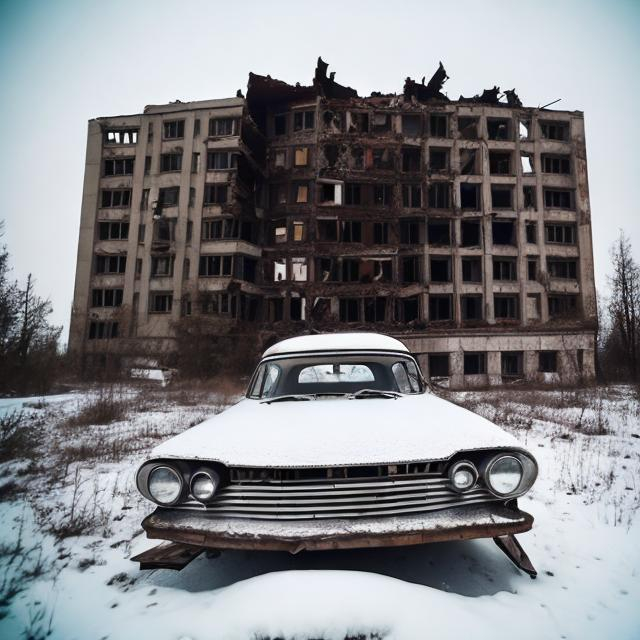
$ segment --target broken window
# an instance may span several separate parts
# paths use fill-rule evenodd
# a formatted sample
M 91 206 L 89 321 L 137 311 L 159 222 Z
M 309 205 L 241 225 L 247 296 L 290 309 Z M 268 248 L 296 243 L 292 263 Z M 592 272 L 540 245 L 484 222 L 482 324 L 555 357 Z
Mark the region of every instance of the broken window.
M 350 148 L 351 160 L 351 165 L 353 169 L 357 170 L 361 170 L 365 168 L 365 160 L 364 149 L 358 146 L 354 146 Z M 336 157 L 334 161 L 330 166 L 334 166 L 333 165 L 337 159 L 337 146 L 336 149 Z M 326 146 L 325 148 L 325 155 L 326 153 Z
M 389 113 L 381 112 L 375 112 L 373 116 L 372 129 L 373 132 L 379 132 L 379 133 L 391 131 L 391 116 Z
M 131 198 L 131 189 L 110 189 L 110 190 L 101 190 L 101 207 L 104 208 L 129 207 Z
M 169 313 L 172 311 L 173 295 L 169 293 L 152 292 L 150 296 L 149 313 Z
M 191 173 L 197 173 L 199 172 L 200 164 L 200 153 L 196 152 L 193 152 L 192 155 L 191 169 Z
M 360 266 L 360 282 L 390 282 L 392 279 L 392 261 L 389 257 L 382 259 L 363 259 Z
M 152 157 L 147 155 L 145 158 L 144 175 L 149 175 L 151 168 L 152 161 Z
M 536 208 L 536 193 L 535 186 L 531 185 L 523 185 L 523 203 L 525 208 Z
M 234 135 L 234 128 L 235 120 L 232 118 L 211 118 L 209 121 L 209 136 L 229 136 Z
M 308 203 L 309 193 L 309 186 L 307 182 L 293 182 L 292 185 L 292 202 L 296 204 L 304 204 Z
M 496 319 L 518 319 L 518 296 L 514 295 L 494 294 L 494 314 Z
M 319 188 L 319 203 L 326 205 L 342 205 L 342 192 L 343 184 L 341 183 L 318 182 Z
M 400 219 L 400 244 L 421 244 L 420 230 L 421 224 L 420 220 L 412 219 Z
M 481 222 L 478 220 L 461 220 L 461 246 L 466 247 L 470 247 L 481 246 Z
M 292 296 L 290 299 L 290 319 L 294 321 L 306 320 L 306 298 L 296 295 L 292 294 Z
M 92 321 L 89 326 L 89 332 L 88 339 L 92 340 L 95 339 L 106 339 L 117 338 L 119 334 L 119 322 L 103 321 Z
M 493 220 L 492 225 L 492 239 L 494 244 L 507 245 L 516 245 L 515 224 L 513 220 Z
M 432 114 L 430 117 L 430 133 L 431 137 L 448 138 L 448 116 L 445 114 Z
M 540 124 L 541 136 L 546 139 L 553 140 L 565 141 L 569 139 L 569 122 L 549 121 L 541 121 Z
M 548 309 L 550 318 L 567 317 L 576 316 L 578 311 L 578 295 L 548 295 Z
M 207 171 L 234 169 L 237 165 L 237 155 L 232 152 L 209 151 L 207 154 Z
M 287 203 L 287 186 L 282 183 L 273 183 L 269 185 L 269 203 L 271 208 L 275 208 L 279 205 Z
M 354 183 L 345 183 L 345 205 L 358 205 L 362 204 L 361 193 L 362 189 L 360 184 Z
M 529 281 L 537 281 L 538 266 L 538 262 L 537 258 L 527 258 L 527 277 Z
M 193 229 L 193 223 L 192 219 L 187 221 L 186 236 L 186 242 L 189 243 L 192 241 Z
M 451 225 L 449 220 L 430 219 L 427 224 L 428 238 L 428 243 L 432 245 L 451 246 Z
M 528 140 L 530 137 L 531 121 L 527 120 L 519 120 L 519 132 L 520 140 Z
M 471 175 L 479 173 L 478 169 L 477 154 L 477 149 L 460 149 L 460 172 L 464 175 Z
M 116 145 L 123 145 L 136 144 L 139 130 L 137 129 L 109 129 L 104 132 L 104 140 L 105 144 Z
M 526 242 L 530 244 L 537 244 L 537 223 L 534 221 L 525 221 L 525 228 Z
M 145 236 L 145 231 L 146 229 L 145 224 L 139 224 L 138 231 L 138 243 L 140 244 L 144 244 Z
M 404 283 L 416 283 L 420 282 L 420 256 L 411 256 L 402 258 L 401 263 L 402 275 L 400 280 Z
M 577 280 L 577 261 L 569 259 L 549 258 L 547 260 L 547 271 L 552 278 L 568 279 Z
M 482 320 L 483 316 L 483 300 L 481 295 L 463 295 L 460 300 L 461 302 L 461 313 L 463 321 L 467 321 Z
M 545 224 L 546 238 L 546 243 L 576 244 L 576 226 L 573 224 Z
M 393 155 L 389 149 L 385 148 L 378 148 L 374 149 L 370 149 L 371 154 L 370 163 L 368 160 L 367 164 L 371 166 L 375 169 L 387 170 L 388 169 L 393 169 Z
M 307 281 L 307 257 L 291 257 L 291 279 L 294 281 Z
M 549 373 L 557 372 L 557 351 L 540 351 L 539 355 L 538 372 Z
M 507 377 L 521 377 L 523 374 L 523 352 L 520 351 L 516 352 L 501 352 L 501 375 Z
M 521 162 L 521 169 L 523 175 L 533 174 L 534 170 L 533 155 L 529 153 L 525 152 L 521 152 L 520 156 Z
M 160 218 L 155 220 L 153 226 L 153 241 L 157 243 L 162 243 L 173 242 L 175 239 L 175 232 L 177 220 L 175 219 Z
M 202 240 L 237 239 L 239 235 L 239 227 L 238 220 L 233 218 L 215 218 L 213 219 L 203 219 L 202 224 Z
M 173 276 L 174 256 L 151 256 L 151 277 L 169 277 Z
M 479 137 L 479 119 L 476 117 L 458 117 L 458 130 L 461 138 L 468 140 L 477 140 Z
M 389 244 L 389 223 L 385 222 L 381 223 L 373 223 L 373 244 L 379 245 L 382 244 Z
M 278 114 L 274 116 L 274 134 L 277 136 L 286 135 L 287 131 L 287 114 Z
M 199 136 L 200 134 L 200 120 L 201 119 L 198 118 L 194 119 L 194 125 L 193 134 L 194 138 Z
M 180 171 L 182 167 L 182 153 L 163 153 L 160 157 L 160 171 L 163 172 Z
M 386 314 L 386 303 L 387 301 L 385 297 L 373 297 L 371 298 L 364 298 L 364 318 L 365 322 L 384 322 Z
M 283 298 L 267 298 L 267 316 L 270 322 L 275 322 L 282 321 L 284 317 L 284 302 Z
M 206 184 L 204 194 L 204 205 L 219 204 L 225 204 L 228 199 L 228 184 Z
M 110 159 L 105 159 L 103 165 L 103 175 L 106 176 L 129 175 L 133 175 L 134 158 L 114 158 Z
M 139 279 L 141 275 L 143 263 L 142 258 L 137 258 L 135 264 L 135 275 L 136 279 Z M 136 295 L 135 293 L 134 296 Z
M 404 136 L 413 138 L 417 138 L 421 136 L 422 130 L 422 123 L 420 115 L 402 115 L 402 132 Z
M 373 188 L 374 202 L 375 206 L 386 206 L 391 205 L 393 184 L 375 184 Z
M 349 133 L 367 133 L 369 130 L 369 114 L 366 112 L 353 112 L 353 111 L 349 113 L 350 118 Z
M 180 187 L 167 187 L 165 188 L 160 188 L 158 198 L 158 205 L 162 207 L 169 207 L 178 205 Z
M 123 288 L 118 288 L 116 289 L 92 289 L 92 307 L 118 307 L 122 305 L 123 299 Z
M 481 185 L 474 183 L 460 182 L 460 194 L 461 208 L 476 211 L 481 209 Z
M 281 220 L 277 220 L 272 222 L 273 228 L 273 240 L 275 244 L 286 243 L 288 239 L 287 234 L 287 226 L 286 219 Z
M 422 204 L 421 200 L 422 192 L 420 184 L 404 184 L 402 187 L 403 207 L 408 208 L 420 208 Z
M 543 154 L 541 158 L 542 164 L 542 169 L 543 173 L 558 174 L 571 174 L 571 164 L 569 155 L 555 155 Z
M 491 188 L 492 208 L 503 208 L 513 209 L 513 187 L 509 185 L 500 185 L 492 184 Z
M 194 187 L 190 187 L 189 190 L 189 195 L 188 206 L 190 207 L 194 207 L 195 205 L 196 193 L 196 188 Z
M 453 312 L 452 295 L 429 295 L 429 321 L 447 321 L 453 319 Z
M 526 302 L 527 308 L 526 306 L 527 321 L 536 321 L 540 320 L 540 294 L 527 294 Z
M 449 149 L 435 148 L 431 147 L 429 150 L 429 169 L 431 173 L 446 172 L 449 170 Z
M 511 119 L 493 118 L 487 118 L 487 129 L 489 140 L 511 140 L 512 137 L 510 128 L 511 124 Z
M 330 258 L 318 258 L 316 265 L 316 280 L 324 282 L 334 282 L 339 280 L 339 273 L 337 260 Z
M 360 260 L 356 258 L 345 258 L 342 260 L 341 271 L 341 282 L 358 282 L 360 279 Z
M 278 149 L 273 152 L 273 164 L 274 168 L 286 168 L 286 149 Z
M 420 299 L 417 295 L 413 297 L 403 298 L 397 300 L 396 310 L 398 321 L 407 323 L 415 321 L 420 319 Z
M 463 282 L 471 282 L 478 283 L 482 282 L 482 261 L 480 257 L 462 257 L 462 278 Z
M 281 258 L 277 259 L 274 259 L 272 263 L 273 275 L 273 282 L 287 281 L 287 262 L 285 258 Z
M 339 317 L 341 322 L 360 322 L 360 300 L 357 298 L 341 298 L 339 301 Z
M 402 148 L 402 172 L 419 172 L 421 168 L 421 148 Z
M 546 188 L 543 190 L 544 196 L 545 207 L 550 208 L 574 209 L 573 196 L 573 190 L 554 189 Z
M 204 277 L 211 277 L 232 276 L 232 255 L 201 255 L 199 262 L 199 276 Z
M 309 151 L 308 147 L 296 147 L 294 154 L 294 166 L 296 167 L 307 166 L 308 160 Z
M 311 110 L 305 111 L 295 111 L 293 114 L 293 127 L 294 131 L 310 130 L 315 128 L 315 111 Z
M 495 151 L 489 151 L 489 157 L 490 173 L 493 175 L 509 175 L 512 173 L 511 162 L 511 152 Z
M 164 139 L 178 139 L 184 137 L 184 120 L 176 120 L 172 121 L 165 121 L 163 124 L 163 134 Z
M 443 378 L 449 376 L 449 354 L 443 353 L 445 354 L 429 354 L 428 359 L 428 369 L 430 378 Z
M 428 192 L 428 199 L 429 207 L 432 208 L 444 209 L 450 207 L 450 183 L 446 182 L 433 182 L 429 185 Z
M 431 282 L 451 282 L 451 257 L 438 256 L 438 257 L 430 257 L 430 270 Z
M 465 352 L 463 360 L 464 360 L 464 375 L 479 375 L 486 374 L 486 354 L 483 352 Z
M 120 274 L 125 273 L 126 267 L 126 255 L 96 255 L 95 260 L 95 274 Z
M 128 239 L 129 227 L 129 222 L 99 222 L 99 240 L 124 240 Z
M 342 221 L 339 223 L 340 231 L 340 241 L 348 243 L 362 242 L 362 225 L 360 221 Z
M 515 258 L 493 258 L 493 280 L 504 280 L 515 281 L 517 278 L 517 267 Z
M 317 219 L 318 239 L 324 242 L 337 242 L 338 238 L 338 225 L 337 220 L 333 219 L 328 220 L 326 219 Z

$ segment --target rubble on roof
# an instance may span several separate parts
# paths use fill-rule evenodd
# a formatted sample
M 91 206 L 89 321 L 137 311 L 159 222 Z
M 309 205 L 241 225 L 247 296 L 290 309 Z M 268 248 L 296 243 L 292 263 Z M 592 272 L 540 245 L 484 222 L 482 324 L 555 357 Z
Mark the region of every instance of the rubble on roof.
M 406 100 L 416 99 L 417 101 L 438 100 L 449 101 L 448 97 L 441 92 L 444 83 L 449 77 L 446 72 L 441 61 L 438 68 L 426 86 L 424 76 L 419 84 L 409 77 L 406 78 L 404 86 L 404 96 Z

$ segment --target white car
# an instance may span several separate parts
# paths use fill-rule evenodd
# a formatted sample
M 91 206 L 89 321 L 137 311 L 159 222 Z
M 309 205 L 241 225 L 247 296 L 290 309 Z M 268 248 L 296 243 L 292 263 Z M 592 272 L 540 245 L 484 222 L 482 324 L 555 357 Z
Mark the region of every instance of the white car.
M 423 379 L 417 361 L 399 340 L 374 333 L 340 333 L 301 336 L 284 340 L 266 350 L 253 376 L 245 398 L 230 408 L 158 446 L 137 473 L 137 487 L 158 508 L 141 523 L 148 536 L 169 541 L 134 558 L 142 568 L 181 568 L 203 550 L 248 549 L 292 551 L 408 545 L 455 539 L 492 538 L 517 566 L 534 577 L 536 571 L 513 535 L 530 529 L 534 518 L 518 509 L 517 499 L 530 489 L 537 476 L 537 461 L 517 440 L 489 421 L 435 395 Z

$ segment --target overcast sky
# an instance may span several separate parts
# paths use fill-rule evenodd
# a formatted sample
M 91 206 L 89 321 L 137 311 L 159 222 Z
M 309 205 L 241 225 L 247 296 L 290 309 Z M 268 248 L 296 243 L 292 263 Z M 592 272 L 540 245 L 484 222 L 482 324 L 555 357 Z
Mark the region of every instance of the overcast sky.
M 443 89 L 451 99 L 475 94 L 496 84 L 503 89 L 515 87 L 525 106 L 540 106 L 560 98 L 557 108 L 585 111 L 596 277 L 599 290 L 604 291 L 610 264 L 608 250 L 622 227 L 633 242 L 636 257 L 640 257 L 640 4 L 639 0 L 513 2 L 484 0 L 439 2 L 275 2 L 176 0 L 113 0 L 70 2 L 50 0 L 0 0 L 0 63 L 4 97 L 2 101 L 0 172 L 4 202 L 5 235 L 16 277 L 22 280 L 32 271 L 40 295 L 49 296 L 54 306 L 53 322 L 64 325 L 66 343 L 74 280 L 84 164 L 87 120 L 96 117 L 140 112 L 146 104 L 231 97 L 239 87 L 245 90 L 249 70 L 291 82 L 310 83 L 318 54 L 329 62 L 338 82 L 354 87 L 362 96 L 374 91 L 401 92 L 405 76 L 429 79 L 441 59 L 450 77 Z

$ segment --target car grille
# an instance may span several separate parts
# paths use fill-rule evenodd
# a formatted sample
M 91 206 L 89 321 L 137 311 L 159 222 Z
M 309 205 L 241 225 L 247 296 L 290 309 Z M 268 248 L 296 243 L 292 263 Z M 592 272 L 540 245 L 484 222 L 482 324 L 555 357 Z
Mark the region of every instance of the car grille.
M 341 480 L 231 483 L 221 489 L 213 502 L 206 506 L 206 512 L 214 516 L 272 520 L 276 519 L 297 520 L 336 518 L 370 517 L 418 513 L 439 510 L 464 505 L 495 501 L 495 497 L 482 486 L 462 494 L 451 489 L 447 478 L 439 474 L 426 474 L 420 477 L 390 478 L 374 478 L 355 480 Z M 186 508 L 203 507 L 200 503 L 193 502 L 186 504 Z

